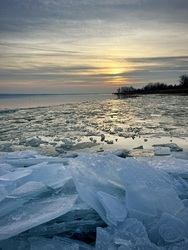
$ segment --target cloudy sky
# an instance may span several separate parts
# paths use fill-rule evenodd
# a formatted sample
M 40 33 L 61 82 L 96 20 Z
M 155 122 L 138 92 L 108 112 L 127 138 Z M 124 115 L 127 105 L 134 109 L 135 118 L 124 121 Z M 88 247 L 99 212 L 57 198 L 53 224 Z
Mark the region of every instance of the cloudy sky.
M 127 84 L 137 87 L 145 85 L 150 82 L 160 81 L 169 84 L 177 84 L 179 76 L 188 73 L 188 0 L 183 0 L 0 0 L 0 93 L 87 93 L 91 92 L 106 93 L 114 92 L 117 88 Z

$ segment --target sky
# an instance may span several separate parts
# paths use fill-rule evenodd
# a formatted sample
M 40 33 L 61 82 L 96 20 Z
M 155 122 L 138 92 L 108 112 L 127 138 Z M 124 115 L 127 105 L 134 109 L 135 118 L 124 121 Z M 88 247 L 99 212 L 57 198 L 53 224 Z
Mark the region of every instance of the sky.
M 117 88 L 131 85 L 137 88 L 141 87 L 151 82 L 163 82 L 167 84 L 178 84 L 179 75 L 188 74 L 188 0 L 182 0 L 0 0 L 0 93 L 47 93 L 52 94 L 57 93 L 61 94 L 72 93 L 108 93 L 115 92 Z

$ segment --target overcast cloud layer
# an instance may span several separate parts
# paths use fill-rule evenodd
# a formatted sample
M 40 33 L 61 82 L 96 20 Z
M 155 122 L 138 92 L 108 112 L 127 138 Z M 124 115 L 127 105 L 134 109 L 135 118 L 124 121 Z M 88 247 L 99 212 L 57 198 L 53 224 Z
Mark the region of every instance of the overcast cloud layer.
M 70 93 L 93 92 L 113 92 L 116 88 L 126 84 L 142 86 L 150 82 L 162 81 L 168 84 L 176 84 L 180 75 L 188 73 L 188 0 L 95 0 L 0 0 L 0 54 L 1 58 L 0 67 L 0 93 Z

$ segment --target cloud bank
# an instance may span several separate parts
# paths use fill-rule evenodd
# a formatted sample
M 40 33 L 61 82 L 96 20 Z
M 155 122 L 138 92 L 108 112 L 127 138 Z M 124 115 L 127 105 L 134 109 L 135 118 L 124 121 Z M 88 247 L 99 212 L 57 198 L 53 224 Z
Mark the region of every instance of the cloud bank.
M 1 92 L 12 91 L 23 92 L 22 86 L 27 93 L 27 88 L 33 81 L 33 89 L 28 88 L 29 92 L 37 93 L 42 85 L 45 93 L 45 82 L 51 87 L 53 92 L 65 92 L 80 91 L 79 83 L 83 91 L 89 92 L 93 86 L 99 91 L 113 92 L 118 85 L 132 84 L 143 85 L 152 81 L 164 81 L 170 84 L 176 83 L 179 75 L 187 73 L 188 69 L 188 54 L 187 45 L 188 41 L 187 22 L 188 2 L 184 0 L 155 0 L 151 1 L 147 0 L 106 0 L 102 1 L 82 0 L 0 0 L 0 53 L 2 60 L 0 64 L 0 88 Z

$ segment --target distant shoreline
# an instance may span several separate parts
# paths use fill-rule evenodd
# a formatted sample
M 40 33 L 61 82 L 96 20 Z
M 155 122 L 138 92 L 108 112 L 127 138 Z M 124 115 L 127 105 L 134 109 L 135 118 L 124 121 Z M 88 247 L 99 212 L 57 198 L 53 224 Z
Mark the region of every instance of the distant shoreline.
M 179 94 L 183 95 L 181 94 L 187 95 L 188 93 L 188 75 L 181 75 L 179 78 L 179 85 L 168 85 L 164 83 L 160 82 L 151 82 L 141 88 L 135 88 L 132 86 L 126 86 L 120 87 L 118 88 L 116 93 L 112 93 L 115 94 L 120 97 L 123 96 L 133 96 L 137 95 L 156 94 Z
M 183 88 L 179 89 L 177 88 L 175 89 L 168 89 L 152 91 L 138 90 L 119 93 L 115 92 L 117 93 L 111 93 L 118 96 L 135 96 L 135 97 L 139 95 L 157 94 L 183 94 L 188 95 L 188 88 Z

